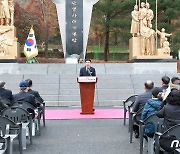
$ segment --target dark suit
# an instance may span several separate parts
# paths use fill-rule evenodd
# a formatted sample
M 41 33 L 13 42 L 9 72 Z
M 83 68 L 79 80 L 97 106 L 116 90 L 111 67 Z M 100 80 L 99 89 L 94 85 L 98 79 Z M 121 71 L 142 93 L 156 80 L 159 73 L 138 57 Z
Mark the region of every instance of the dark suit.
M 8 99 L 12 101 L 13 99 L 12 91 L 11 90 L 3 89 L 5 88 L 0 88 L 0 96 Z
M 164 125 L 163 131 L 165 131 L 171 127 L 175 125 L 180 124 L 180 105 L 174 105 L 167 103 L 160 111 L 156 113 L 158 117 L 163 118 L 164 118 L 163 126 Z
M 31 104 L 35 107 L 37 107 L 37 104 L 36 104 L 34 95 L 30 94 L 26 92 L 20 92 L 17 94 L 13 95 L 14 101 L 14 102 L 19 101 L 25 101 Z
M 84 68 L 83 66 L 80 70 L 80 76 L 96 76 L 96 73 L 95 68 L 91 67 L 90 66 L 89 70 L 86 69 L 86 65 Z
M 139 123 L 140 118 L 141 120 L 141 114 L 146 103 L 146 101 L 152 98 L 152 94 L 151 90 L 147 90 L 147 91 L 141 94 L 139 94 L 133 106 L 133 112 L 135 112 L 139 111 L 138 117 L 137 115 L 135 120 L 134 120 L 138 125 Z M 133 125 L 133 132 L 134 130 L 137 134 L 138 137 L 139 135 L 139 126 L 137 125 Z
M 152 94 L 151 90 L 147 90 L 147 91 L 141 94 L 139 94 L 133 106 L 133 111 L 136 112 L 140 109 L 143 108 L 147 100 L 152 98 Z
M 34 95 L 36 99 L 37 98 L 42 104 L 44 101 L 41 96 L 40 96 L 38 91 L 35 91 L 31 89 L 30 90 L 29 88 L 28 93 Z

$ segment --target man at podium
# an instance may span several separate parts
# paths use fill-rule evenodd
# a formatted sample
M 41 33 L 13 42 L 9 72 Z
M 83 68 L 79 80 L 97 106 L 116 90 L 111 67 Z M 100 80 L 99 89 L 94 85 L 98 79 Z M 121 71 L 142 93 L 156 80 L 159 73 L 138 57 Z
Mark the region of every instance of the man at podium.
M 91 60 L 90 59 L 86 59 L 85 62 L 85 66 L 80 69 L 80 76 L 96 76 L 96 73 L 95 68 L 91 67 Z

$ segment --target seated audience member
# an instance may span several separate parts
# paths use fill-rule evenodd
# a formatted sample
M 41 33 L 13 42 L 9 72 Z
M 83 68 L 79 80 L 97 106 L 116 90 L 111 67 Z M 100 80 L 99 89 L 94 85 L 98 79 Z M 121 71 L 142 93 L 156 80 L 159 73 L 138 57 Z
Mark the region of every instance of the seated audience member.
M 133 106 L 132 112 L 133 110 L 133 112 L 137 112 L 142 109 L 143 109 L 144 106 L 147 100 L 152 98 L 152 90 L 154 87 L 154 82 L 153 82 L 149 80 L 144 83 L 145 91 L 144 93 L 138 95 L 138 96 Z M 136 124 L 135 126 L 134 124 L 133 129 L 135 136 L 135 138 L 138 138 L 139 136 L 139 128 Z M 139 118 L 137 116 L 137 121 L 138 119 L 140 120 L 141 115 L 140 113 Z M 138 121 L 137 122 L 138 124 Z
M 28 85 L 29 86 L 27 81 L 21 81 L 19 85 L 20 89 L 20 92 L 14 95 L 13 94 L 14 102 L 23 101 L 25 101 L 29 103 L 35 107 L 37 107 L 37 104 L 36 104 L 34 95 L 27 93 L 28 89 Z
M 145 104 L 148 99 L 152 98 L 152 90 L 154 87 L 154 82 L 153 82 L 149 80 L 144 83 L 145 92 L 141 94 L 139 94 L 133 106 L 133 112 L 137 112 L 138 110 L 143 108 Z
M 40 96 L 38 91 L 36 91 L 32 90 L 32 80 L 30 79 L 25 80 L 28 82 L 29 86 L 28 93 L 34 95 L 37 100 L 41 103 L 45 102 L 44 101 L 41 96 Z
M 13 101 L 13 98 L 12 91 L 5 88 L 5 85 L 6 83 L 2 81 L 0 81 L 0 95 L 1 97 L 9 99 L 11 101 Z
M 143 120 L 152 115 L 153 114 L 155 114 L 158 110 L 162 102 L 159 98 L 160 97 L 160 93 L 163 91 L 161 89 L 156 87 L 156 89 L 155 87 L 152 91 L 152 99 L 147 100 L 147 101 L 144 107 L 141 115 L 141 119 Z
M 168 76 L 163 76 L 161 80 L 162 80 L 162 85 L 161 89 L 164 91 L 165 90 L 169 87 L 170 79 Z
M 180 85 L 180 78 L 178 77 L 172 77 L 171 79 L 171 83 L 176 85 Z
M 180 124 L 180 115 L 179 117 L 180 113 L 180 91 L 176 89 L 172 89 L 170 93 L 166 99 L 167 102 L 161 110 L 156 113 L 158 117 L 163 118 L 164 118 L 163 127 L 164 125 L 163 130 L 164 131 L 165 131 L 171 127 L 177 124 Z

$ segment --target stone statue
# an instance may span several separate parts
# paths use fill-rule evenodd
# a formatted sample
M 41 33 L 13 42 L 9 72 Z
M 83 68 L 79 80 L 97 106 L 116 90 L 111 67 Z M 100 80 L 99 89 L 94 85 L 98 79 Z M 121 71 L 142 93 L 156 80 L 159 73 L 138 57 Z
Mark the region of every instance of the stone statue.
M 170 54 L 170 50 L 171 52 L 169 45 L 170 47 L 170 45 L 168 41 L 166 36 L 165 38 L 165 42 L 164 40 L 163 45 L 164 53 L 169 54 Z
M 156 34 L 155 30 L 152 29 L 152 24 L 148 25 L 150 26 L 149 29 L 150 27 L 149 33 L 150 33 L 149 37 L 150 35 L 149 40 L 149 45 L 150 51 L 150 55 L 157 55 L 156 48 Z
M 8 0 L 0 0 L 0 24 L 3 25 L 9 25 L 10 23 L 10 15 L 11 17 L 10 13 Z
M 13 44 L 13 39 L 7 38 L 9 37 L 5 34 L 8 32 L 13 30 L 10 28 L 7 29 L 0 29 L 0 54 L 4 55 L 8 55 L 9 53 L 8 54 L 8 50 L 7 46 L 12 46 Z
M 140 35 L 144 27 L 147 27 L 147 20 L 146 15 L 147 17 L 147 10 L 144 2 L 141 2 L 141 7 L 139 11 L 139 15 L 140 25 Z
M 139 33 L 139 16 L 138 5 L 136 5 L 135 4 L 134 9 L 131 13 L 132 18 L 131 27 L 131 33 L 133 37 L 138 35 Z
M 150 36 L 150 29 L 151 28 L 147 27 L 144 26 L 141 30 L 141 54 L 144 55 L 149 55 L 150 53 L 150 44 L 149 40 Z
M 166 37 L 170 37 L 172 34 L 165 33 L 165 29 L 163 28 L 161 29 L 161 33 L 158 29 L 157 32 L 160 36 L 160 47 L 163 48 L 163 44 L 165 40 Z
M 142 29 L 141 38 L 141 51 L 142 55 L 154 55 L 158 54 L 156 52 L 155 44 L 156 34 L 155 30 L 152 29 L 152 24 L 150 24 L 150 27 L 145 27 Z
M 167 37 L 169 37 L 173 34 L 170 34 L 166 33 L 164 28 L 161 29 L 161 31 L 155 30 L 152 27 L 152 22 L 154 19 L 154 14 L 152 10 L 149 3 L 142 2 L 139 1 L 138 6 L 137 5 L 137 0 L 136 1 L 136 6 L 135 4 L 134 9 L 131 13 L 132 18 L 131 27 L 131 31 L 132 37 L 129 41 L 129 51 L 130 49 L 129 59 L 151 59 L 149 58 L 158 59 L 164 58 L 168 59 L 172 59 L 172 57 L 170 54 L 171 50 L 170 49 L 170 44 L 167 39 Z M 160 48 L 157 48 L 157 34 L 160 35 Z M 139 27 L 139 31 L 137 30 Z
M 153 12 L 150 8 L 150 4 L 148 3 L 146 3 L 147 14 L 146 17 L 147 21 L 147 25 L 149 28 L 152 20 L 153 20 L 154 16 Z
M 8 0 L 9 9 L 10 15 L 10 25 L 13 26 L 14 24 L 14 1 L 12 0 Z

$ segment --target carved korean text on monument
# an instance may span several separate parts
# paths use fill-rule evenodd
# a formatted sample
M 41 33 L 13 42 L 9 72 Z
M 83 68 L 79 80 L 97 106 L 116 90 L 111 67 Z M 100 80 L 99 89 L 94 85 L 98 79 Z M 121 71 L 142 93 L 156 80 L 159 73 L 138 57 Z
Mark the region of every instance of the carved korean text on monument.
M 76 54 L 80 56 L 83 52 L 83 0 L 66 0 L 66 24 L 67 22 L 66 29 L 66 57 L 70 56 L 74 54 Z
M 131 13 L 132 20 L 131 23 L 131 28 L 130 33 L 132 34 L 132 38 L 131 38 L 129 43 L 130 45 L 130 60 L 134 57 L 145 58 L 143 57 L 150 58 L 154 57 L 159 58 L 171 58 L 170 53 L 170 45 L 167 37 L 169 37 L 173 34 L 170 34 L 166 33 L 164 28 L 163 27 L 161 31 L 155 30 L 153 28 L 152 22 L 154 19 L 154 14 L 150 7 L 150 5 L 146 0 L 146 4 L 145 2 L 140 2 L 139 0 L 139 5 L 137 5 L 137 0 L 136 2 L 136 6 L 135 4 L 134 9 Z M 157 36 L 160 36 L 160 43 L 159 48 L 157 48 Z M 157 28 L 157 23 L 156 26 Z

